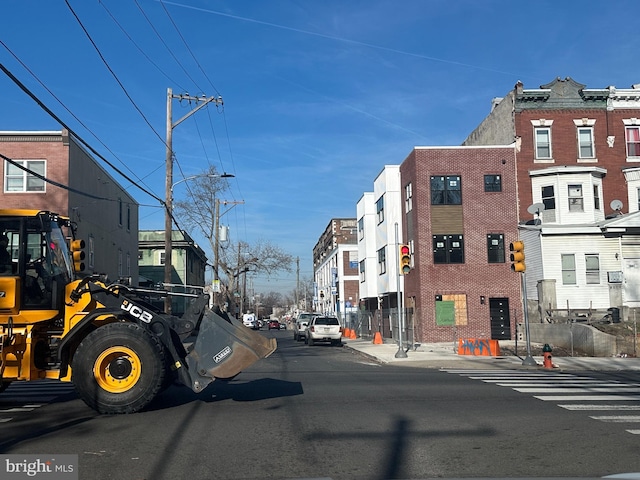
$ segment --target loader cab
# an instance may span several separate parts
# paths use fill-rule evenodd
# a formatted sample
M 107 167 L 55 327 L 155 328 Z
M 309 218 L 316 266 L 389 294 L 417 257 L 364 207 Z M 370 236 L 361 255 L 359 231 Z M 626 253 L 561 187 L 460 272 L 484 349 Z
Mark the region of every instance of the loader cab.
M 73 267 L 62 228 L 67 224 L 66 220 L 48 212 L 6 210 L 0 212 L 0 282 L 14 284 L 13 292 L 16 308 L 20 310 L 59 310 L 63 304 L 65 287 L 73 278 Z M 2 252 L 2 246 L 5 242 L 7 255 Z

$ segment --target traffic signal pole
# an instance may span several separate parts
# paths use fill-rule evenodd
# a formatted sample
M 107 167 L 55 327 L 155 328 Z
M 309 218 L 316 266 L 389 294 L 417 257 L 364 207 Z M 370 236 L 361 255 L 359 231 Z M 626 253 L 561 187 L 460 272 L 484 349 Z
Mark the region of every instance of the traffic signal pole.
M 523 299 L 523 306 L 525 329 L 527 351 L 527 355 L 521 364 L 524 366 L 537 366 L 537 362 L 533 358 L 531 354 L 530 330 L 529 327 L 529 318 L 527 304 L 526 274 L 523 270 L 520 276 L 521 276 Z
M 524 366 L 537 366 L 537 363 L 531 355 L 531 347 L 528 309 L 527 300 L 527 293 L 526 270 L 524 248 L 524 242 L 521 240 L 516 240 L 510 244 L 510 250 L 511 252 L 510 259 L 512 263 L 511 268 L 514 272 L 520 273 L 521 281 L 521 288 L 523 299 L 523 313 L 524 317 L 527 351 L 527 355 L 521 364 Z
M 402 296 L 400 276 L 402 275 L 402 271 L 398 263 L 398 270 L 396 275 L 397 281 L 397 304 L 398 326 L 398 350 L 395 355 L 395 358 L 407 358 L 407 354 L 404 348 L 404 325 L 401 302 L 402 304 Z M 396 221 L 395 226 L 395 242 L 400 252 L 398 230 L 398 224 Z

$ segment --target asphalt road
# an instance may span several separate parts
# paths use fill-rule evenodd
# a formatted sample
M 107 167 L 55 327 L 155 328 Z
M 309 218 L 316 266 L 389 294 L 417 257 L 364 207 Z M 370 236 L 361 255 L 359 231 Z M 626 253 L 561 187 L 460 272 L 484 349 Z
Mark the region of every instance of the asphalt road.
M 640 377 L 634 372 L 550 372 L 437 370 L 381 365 L 346 348 L 319 345 L 310 347 L 293 340 L 291 331 L 261 331 L 262 335 L 278 337 L 279 350 L 227 383 L 215 382 L 198 396 L 186 388 L 170 387 L 143 413 L 120 416 L 99 416 L 83 404 L 67 386 L 27 384 L 13 385 L 0 396 L 0 453 L 79 454 L 80 479 L 102 480 L 261 479 L 407 479 L 477 477 L 572 477 L 593 478 L 623 472 L 640 472 L 639 433 L 635 433 L 634 408 L 640 406 Z M 627 405 L 628 412 L 591 411 L 595 405 Z M 569 399 L 544 400 L 540 397 L 556 396 L 558 385 L 568 391 L 561 394 Z M 585 400 L 592 393 L 609 400 Z M 620 415 L 631 416 L 620 422 Z

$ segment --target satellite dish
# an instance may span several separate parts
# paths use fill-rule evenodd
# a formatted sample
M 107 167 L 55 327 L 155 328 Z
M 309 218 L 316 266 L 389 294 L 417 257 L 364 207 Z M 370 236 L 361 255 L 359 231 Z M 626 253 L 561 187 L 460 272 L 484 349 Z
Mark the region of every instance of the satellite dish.
M 611 209 L 616 211 L 620 211 L 622 209 L 623 205 L 623 203 L 619 200 L 615 199 L 617 200 L 613 200 L 610 204 Z
M 527 208 L 528 213 L 532 214 L 533 215 L 540 215 L 541 212 L 545 210 L 545 205 L 542 203 L 534 203 Z

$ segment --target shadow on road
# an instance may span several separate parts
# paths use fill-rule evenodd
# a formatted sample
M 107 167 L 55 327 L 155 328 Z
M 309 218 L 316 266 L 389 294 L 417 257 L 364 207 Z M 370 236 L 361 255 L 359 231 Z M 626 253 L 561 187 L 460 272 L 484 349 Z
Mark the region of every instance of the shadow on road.
M 303 394 L 302 384 L 298 382 L 292 382 L 269 378 L 263 378 L 244 382 L 236 379 L 229 381 L 216 380 L 206 388 L 202 393 L 196 394 L 186 387 L 171 387 L 156 398 L 145 410 L 150 411 L 174 407 L 194 401 L 199 401 L 207 403 L 229 400 L 244 402 L 258 401 L 273 398 L 279 398 Z

